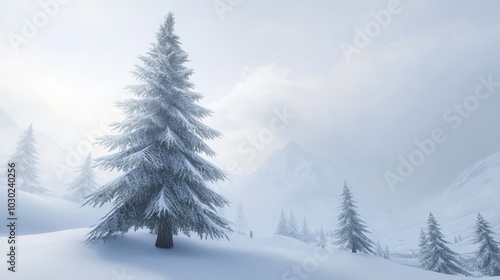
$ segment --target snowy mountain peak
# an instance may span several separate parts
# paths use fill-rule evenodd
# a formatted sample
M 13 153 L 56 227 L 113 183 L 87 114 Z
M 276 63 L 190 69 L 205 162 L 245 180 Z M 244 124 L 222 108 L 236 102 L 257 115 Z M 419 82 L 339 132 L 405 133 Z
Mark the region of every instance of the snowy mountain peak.
M 258 173 L 264 172 L 265 173 L 273 173 L 273 174 L 286 172 L 287 173 L 291 172 L 297 174 L 297 172 L 300 174 L 308 171 L 311 172 L 316 162 L 317 163 L 322 162 L 322 164 L 326 164 L 327 160 L 319 158 L 312 154 L 306 151 L 295 141 L 291 141 L 286 145 L 282 148 L 275 151 L 262 165 L 257 172 Z

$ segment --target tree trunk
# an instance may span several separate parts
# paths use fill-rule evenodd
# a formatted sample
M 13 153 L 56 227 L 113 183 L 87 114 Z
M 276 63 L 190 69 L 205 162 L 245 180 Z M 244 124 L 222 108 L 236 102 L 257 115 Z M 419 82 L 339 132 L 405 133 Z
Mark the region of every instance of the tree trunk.
M 357 251 L 355 247 L 353 245 L 352 249 L 352 253 L 356 253 Z
M 167 217 L 166 216 L 162 216 L 158 230 L 156 242 L 155 246 L 158 248 L 167 248 L 165 249 L 171 248 L 174 246 L 173 241 L 173 233 L 171 223 Z

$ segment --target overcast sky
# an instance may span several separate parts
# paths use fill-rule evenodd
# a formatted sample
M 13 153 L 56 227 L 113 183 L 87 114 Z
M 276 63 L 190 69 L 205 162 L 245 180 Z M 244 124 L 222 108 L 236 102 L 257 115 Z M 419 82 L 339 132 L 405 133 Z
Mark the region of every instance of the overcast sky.
M 130 72 L 138 61 L 137 56 L 146 52 L 166 14 L 172 10 L 176 18 L 176 30 L 191 61 L 188 65 L 196 71 L 192 78 L 197 90 L 206 96 L 202 103 L 214 111 L 214 116 L 205 122 L 222 132 L 224 139 L 210 143 L 219 155 L 214 161 L 223 168 L 238 166 L 243 174 L 251 172 L 275 149 L 294 139 L 307 150 L 332 160 L 352 182 L 374 190 L 397 206 L 410 205 L 448 186 L 467 167 L 477 160 L 500 150 L 500 85 L 500 22 L 498 1 L 318 1 L 208 0 L 198 1 L 129 1 L 66 0 L 48 8 L 41 3 L 58 3 L 50 0 L 34 1 L 5 0 L 0 2 L 0 62 L 0 107 L 23 127 L 34 121 L 38 130 L 53 137 L 63 146 L 73 146 L 84 138 L 83 131 L 98 129 L 100 122 L 119 117 L 111 105 L 128 94 L 124 86 L 136 83 Z M 397 172 L 402 158 L 420 160 L 415 141 L 430 138 L 433 133 L 435 146 L 409 176 Z M 386 180 L 387 172 L 399 176 L 399 181 L 391 185 Z M 261 136 L 267 143 L 251 144 L 250 139 Z M 465 104 L 465 109 L 455 106 Z

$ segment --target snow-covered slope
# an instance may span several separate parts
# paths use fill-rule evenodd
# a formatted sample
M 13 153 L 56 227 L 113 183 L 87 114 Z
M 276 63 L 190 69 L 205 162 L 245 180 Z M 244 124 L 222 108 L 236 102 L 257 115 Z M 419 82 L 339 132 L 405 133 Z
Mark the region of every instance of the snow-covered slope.
M 90 279 L 99 280 L 197 280 L 206 279 L 229 280 L 272 280 L 276 279 L 359 280 L 462 280 L 467 278 L 434 273 L 393 263 L 377 257 L 330 249 L 322 250 L 286 237 L 248 238 L 240 236 L 234 236 L 232 241 L 223 241 L 201 240 L 197 238 L 179 237 L 175 238 L 176 246 L 171 250 L 158 249 L 153 246 L 155 237 L 144 231 L 127 234 L 122 238 L 108 240 L 104 246 L 102 242 L 94 242 L 90 244 L 82 243 L 87 229 L 75 229 L 45 234 L 22 236 L 18 238 L 19 248 L 17 253 L 19 260 L 16 273 L 7 271 L 5 262 L 0 270 L 0 279 L 25 280 L 86 280 Z M 0 243 L 5 245 L 5 238 L 0 238 Z
M 99 219 L 107 213 L 110 207 L 98 208 L 84 207 L 80 208 L 80 205 L 70 201 L 48 195 L 38 195 L 29 193 L 18 190 L 16 192 L 17 197 L 16 216 L 18 218 L 17 225 L 18 223 L 17 234 L 45 233 L 65 229 L 89 227 L 97 223 Z M 0 212 L 0 219 L 5 222 L 7 213 L 6 199 L 0 199 L 0 208 L 5 210 Z M 7 193 L 6 187 L 0 187 L 0 193 L 5 194 Z M 0 230 L 0 236 L 5 236 L 7 231 Z
M 407 249 L 416 248 L 420 227 L 425 227 L 429 212 L 432 212 L 441 225 L 449 241 L 453 241 L 455 236 L 459 235 L 466 239 L 458 244 L 457 250 L 467 253 L 471 253 L 473 248 L 468 247 L 478 211 L 491 223 L 498 235 L 496 239 L 500 239 L 500 151 L 475 163 L 465 170 L 450 187 L 408 212 L 404 213 L 385 225 L 378 224 L 378 229 L 389 239 L 393 246 Z

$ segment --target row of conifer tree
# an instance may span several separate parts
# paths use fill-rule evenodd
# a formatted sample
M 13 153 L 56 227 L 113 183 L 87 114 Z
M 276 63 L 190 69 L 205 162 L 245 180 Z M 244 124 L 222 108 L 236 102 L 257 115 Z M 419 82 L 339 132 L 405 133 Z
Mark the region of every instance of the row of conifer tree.
M 17 169 L 17 174 L 20 181 L 19 189 L 28 192 L 38 194 L 43 194 L 49 192 L 49 189 L 45 187 L 40 183 L 38 166 L 39 160 L 37 145 L 37 140 L 32 124 L 24 131 L 23 131 L 16 145 L 15 151 L 8 161 L 15 162 Z M 96 180 L 96 175 L 92 168 L 92 160 L 90 152 L 79 169 L 78 167 L 78 174 L 71 183 L 67 187 L 68 193 L 66 198 L 80 203 L 85 197 L 95 191 L 99 186 Z
M 387 245 L 384 251 L 378 241 L 374 250 L 375 243 L 366 236 L 369 232 L 366 225 L 357 212 L 357 207 L 347 183 L 345 182 L 342 195 L 341 212 L 338 218 L 338 229 L 332 235 L 334 240 L 331 245 L 340 245 L 341 249 L 350 250 L 354 253 L 360 252 L 371 254 L 390 259 L 390 253 Z M 458 254 L 449 248 L 440 227 L 433 214 L 430 212 L 426 229 L 421 228 L 419 243 L 419 259 L 421 268 L 431 271 L 447 274 L 455 275 L 459 274 L 469 276 L 473 275 L 465 270 L 466 265 L 461 262 Z M 478 245 L 475 254 L 476 262 L 475 267 L 483 276 L 500 276 L 500 246 L 494 237 L 490 224 L 478 213 L 474 234 L 473 244 Z M 282 211 L 275 234 L 296 238 L 307 243 L 311 242 L 307 221 L 304 217 L 302 231 L 298 231 L 293 212 L 290 212 L 288 220 L 283 210 Z M 323 248 L 327 247 L 327 239 L 323 227 L 314 237 L 317 245 Z

